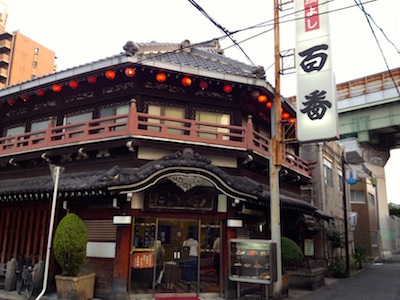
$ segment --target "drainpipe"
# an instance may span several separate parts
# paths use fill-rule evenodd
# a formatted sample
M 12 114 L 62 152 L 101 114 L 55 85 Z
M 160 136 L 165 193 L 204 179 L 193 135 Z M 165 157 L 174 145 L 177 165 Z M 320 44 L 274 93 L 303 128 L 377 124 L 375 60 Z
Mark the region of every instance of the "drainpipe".
M 323 211 L 325 206 L 326 196 L 325 185 L 324 166 L 323 146 L 323 143 L 318 143 L 318 150 L 320 165 L 320 186 L 321 190 L 319 206 L 321 206 L 319 208 Z

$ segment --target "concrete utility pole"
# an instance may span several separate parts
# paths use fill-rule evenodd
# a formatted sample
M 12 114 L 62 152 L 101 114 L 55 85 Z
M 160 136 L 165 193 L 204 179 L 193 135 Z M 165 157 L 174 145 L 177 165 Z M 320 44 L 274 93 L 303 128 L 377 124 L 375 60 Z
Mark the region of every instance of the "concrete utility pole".
M 270 169 L 270 208 L 271 230 L 271 239 L 276 243 L 277 249 L 277 280 L 273 286 L 273 298 L 277 299 L 281 297 L 282 285 L 282 270 L 281 247 L 281 232 L 280 209 L 279 175 L 282 163 L 282 135 L 281 112 L 280 79 L 280 42 L 279 19 L 279 0 L 274 0 L 274 16 L 275 64 L 275 91 L 274 100 L 271 112 L 271 132 L 270 159 L 269 167 Z
M 347 198 L 347 194 L 345 174 L 345 170 L 346 162 L 345 157 L 344 150 L 342 150 L 341 159 L 341 165 L 343 174 L 342 178 L 343 190 L 343 199 L 344 221 L 344 227 L 345 249 L 345 256 L 346 268 L 345 273 L 346 271 L 346 276 L 350 276 L 350 259 L 349 248 L 349 244 L 348 219 L 348 215 Z

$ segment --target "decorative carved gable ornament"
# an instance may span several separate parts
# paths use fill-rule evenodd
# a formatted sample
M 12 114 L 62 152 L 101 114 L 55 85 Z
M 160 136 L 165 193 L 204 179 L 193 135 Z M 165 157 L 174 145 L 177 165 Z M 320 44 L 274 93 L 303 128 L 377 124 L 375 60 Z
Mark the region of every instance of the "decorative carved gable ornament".
M 191 175 L 172 175 L 167 177 L 168 179 L 174 183 L 185 192 L 195 187 L 203 185 L 206 180 L 200 177 Z

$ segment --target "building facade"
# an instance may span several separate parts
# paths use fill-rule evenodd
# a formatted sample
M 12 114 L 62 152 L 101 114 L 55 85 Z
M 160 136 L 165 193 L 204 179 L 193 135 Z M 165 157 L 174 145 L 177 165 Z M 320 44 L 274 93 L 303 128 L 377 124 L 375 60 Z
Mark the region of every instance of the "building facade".
M 124 47 L 125 53 L 0 90 L 0 130 L 2 134 L 0 141 L 0 257 L 2 264 L 19 255 L 27 256 L 34 253 L 44 259 L 50 214 L 49 209 L 55 185 L 49 171 L 55 164 L 66 169 L 60 177 L 57 197 L 56 224 L 67 212 L 74 212 L 83 219 L 88 229 L 87 258 L 84 271 L 96 271 L 96 297 L 114 299 L 121 298 L 139 299 L 167 293 L 177 298 L 189 295 L 222 295 L 228 298 L 236 294 L 238 286 L 231 278 L 239 272 L 246 278 L 265 279 L 273 265 L 241 262 L 239 256 L 245 253 L 230 253 L 230 240 L 235 239 L 267 240 L 271 238 L 270 224 L 269 162 L 271 147 L 271 105 L 275 91 L 265 79 L 263 69 L 252 67 L 225 57 L 217 41 L 195 45 L 186 40 L 180 44 L 138 43 L 128 42 Z M 304 192 L 302 187 L 312 185 L 312 170 L 309 161 L 301 157 L 299 144 L 284 144 L 280 174 L 282 235 L 289 237 L 304 248 L 307 239 L 307 255 L 312 258 L 322 255 L 316 248 L 319 231 L 331 217 Z M 289 102 L 283 101 L 283 125 L 286 139 L 293 139 L 295 111 Z M 198 253 L 192 251 L 194 271 L 190 273 L 183 259 L 182 247 L 189 236 L 198 241 Z M 51 257 L 51 278 L 60 271 L 55 260 Z
M 36 78 L 54 72 L 55 66 L 55 53 L 46 47 L 29 38 L 18 31 L 14 32 L 10 32 L 2 31 L 0 34 L 0 88 L 17 84 L 18 83 Z

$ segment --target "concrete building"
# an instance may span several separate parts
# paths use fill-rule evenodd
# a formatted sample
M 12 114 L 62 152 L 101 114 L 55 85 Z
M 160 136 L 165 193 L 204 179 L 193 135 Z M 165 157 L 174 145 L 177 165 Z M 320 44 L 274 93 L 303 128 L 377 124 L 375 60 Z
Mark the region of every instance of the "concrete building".
M 13 85 L 18 83 L 36 78 L 53 72 L 55 67 L 55 52 L 34 41 L 21 33 L 17 31 L 15 32 L 4 32 L 0 33 L 0 88 Z
M 8 15 L 8 10 L 7 6 L 4 2 L 0 1 L 0 89 L 9 86 L 25 81 L 33 79 L 53 72 L 55 68 L 55 52 L 17 31 L 13 32 L 6 32 L 6 23 Z

